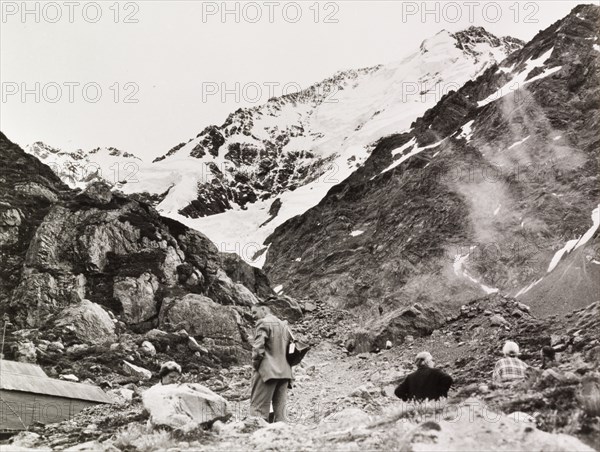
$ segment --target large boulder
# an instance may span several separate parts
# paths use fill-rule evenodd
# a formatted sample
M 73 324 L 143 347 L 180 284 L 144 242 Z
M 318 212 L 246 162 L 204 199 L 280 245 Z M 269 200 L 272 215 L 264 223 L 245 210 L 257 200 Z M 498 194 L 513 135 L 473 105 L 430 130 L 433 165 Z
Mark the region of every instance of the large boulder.
M 58 318 L 54 324 L 58 327 L 62 327 L 70 330 L 80 341 L 96 344 L 116 341 L 115 327 L 114 323 L 107 312 L 99 305 L 84 299 L 78 304 L 68 307 L 59 313 Z
M 219 269 L 216 273 L 215 277 L 211 280 L 208 290 L 208 296 L 222 304 L 231 305 L 251 306 L 259 302 L 256 297 L 247 287 L 240 283 L 235 283 L 223 270 Z
M 209 298 L 198 294 L 188 294 L 180 298 L 164 298 L 159 315 L 159 324 L 162 329 L 173 331 L 184 329 L 192 336 L 199 336 L 203 338 L 222 339 L 227 339 L 237 342 L 241 342 L 241 337 L 238 325 L 240 321 L 239 316 L 232 307 L 219 305 Z
M 301 319 L 303 315 L 302 309 L 298 303 L 290 297 L 284 296 L 274 296 L 267 299 L 265 302 L 270 308 L 274 315 L 281 319 L 290 321 L 291 322 L 295 322 Z
M 241 283 L 261 298 L 267 298 L 275 294 L 271 287 L 267 276 L 262 270 L 246 263 L 238 253 L 220 253 L 220 260 L 221 266 L 229 278 L 236 283 Z
M 144 407 L 149 414 L 151 424 L 155 427 L 166 427 L 174 429 L 191 430 L 199 426 L 207 426 L 218 420 L 227 420 L 232 414 L 226 400 L 201 384 L 179 384 L 163 385 L 157 384 L 143 393 L 142 399 Z
M 424 306 L 416 302 L 413 306 L 398 308 L 368 322 L 361 329 L 357 329 L 348 339 L 353 343 L 353 351 L 357 353 L 385 349 L 387 341 L 394 343 L 403 342 L 410 339 L 410 335 L 416 337 L 430 335 L 444 320 L 443 314 L 436 306 Z
M 28 268 L 21 274 L 21 279 L 13 294 L 10 304 L 15 310 L 17 314 L 16 318 L 18 323 L 30 327 L 39 327 L 45 324 L 50 318 L 61 310 L 79 302 L 85 296 L 85 277 L 81 274 L 40 272 L 34 269 Z
M 157 314 L 157 303 L 155 299 L 155 295 L 159 288 L 159 281 L 156 276 L 148 272 L 145 272 L 138 277 L 116 277 L 113 287 L 113 295 L 121 304 L 123 311 L 124 320 L 128 323 L 139 323 L 148 320 Z

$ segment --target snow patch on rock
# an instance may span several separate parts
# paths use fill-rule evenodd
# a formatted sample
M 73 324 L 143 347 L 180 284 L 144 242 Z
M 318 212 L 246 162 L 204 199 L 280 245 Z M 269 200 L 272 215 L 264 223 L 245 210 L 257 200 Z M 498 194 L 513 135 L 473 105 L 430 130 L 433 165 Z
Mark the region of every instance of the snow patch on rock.
M 565 246 L 555 253 L 549 265 L 547 272 L 548 273 L 554 270 L 564 255 L 569 254 L 573 250 L 582 246 L 592 238 L 600 226 L 600 203 L 593 211 L 591 216 L 593 225 L 579 238 L 570 240 L 565 244 Z
M 526 68 L 509 81 L 495 92 L 483 100 L 478 102 L 478 106 L 482 107 L 503 97 L 515 91 L 532 82 L 549 76 L 561 69 L 561 66 L 548 69 L 541 74 L 530 79 L 526 80 L 530 72 L 536 68 L 543 66 L 545 62 L 549 59 L 554 49 L 552 48 L 536 59 L 531 59 L 526 62 Z

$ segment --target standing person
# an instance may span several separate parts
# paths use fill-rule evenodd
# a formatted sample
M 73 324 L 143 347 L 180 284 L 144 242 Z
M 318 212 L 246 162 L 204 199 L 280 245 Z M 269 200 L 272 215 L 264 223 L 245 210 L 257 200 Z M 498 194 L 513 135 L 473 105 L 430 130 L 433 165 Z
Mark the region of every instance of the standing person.
M 503 350 L 504 357 L 497 361 L 493 373 L 493 381 L 496 383 L 502 383 L 512 381 L 522 380 L 526 378 L 526 371 L 528 366 L 518 358 L 519 352 L 519 347 L 514 341 L 508 341 L 503 346 Z
M 251 394 L 250 415 L 261 417 L 268 421 L 270 404 L 272 403 L 274 414 L 274 422 L 285 421 L 285 408 L 287 400 L 287 390 L 292 378 L 292 369 L 286 358 L 286 351 L 291 339 L 291 334 L 287 322 L 282 321 L 272 314 L 267 306 L 260 304 L 252 307 L 252 314 L 256 321 L 256 331 L 253 346 L 252 355 L 253 373 Z
M 417 370 L 407 376 L 401 384 L 395 389 L 395 395 L 403 401 L 415 400 L 420 401 L 428 399 L 431 400 L 438 400 L 442 397 L 447 397 L 448 391 L 454 381 L 450 376 L 441 370 L 434 368 L 434 363 L 432 355 L 428 352 L 420 352 L 415 359 Z

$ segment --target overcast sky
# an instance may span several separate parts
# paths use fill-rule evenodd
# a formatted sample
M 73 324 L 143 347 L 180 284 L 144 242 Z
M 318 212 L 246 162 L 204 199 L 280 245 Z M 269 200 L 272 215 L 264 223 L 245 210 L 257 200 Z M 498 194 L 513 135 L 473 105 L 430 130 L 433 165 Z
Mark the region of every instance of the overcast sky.
M 590 2 L 558 1 L 524 2 L 405 2 L 401 1 L 265 2 L 142 1 L 134 2 L 27 2 L 25 12 L 22 2 L 2 1 L 2 21 L 0 25 L 0 77 L 2 84 L 2 104 L 0 112 L 0 128 L 9 138 L 23 146 L 37 140 L 68 150 L 112 146 L 132 152 L 146 159 L 163 154 L 173 146 L 194 136 L 209 124 L 221 124 L 229 112 L 266 101 L 270 93 L 280 95 L 284 87 L 292 91 L 298 86 L 305 87 L 343 69 L 364 67 L 399 60 L 418 49 L 419 43 L 443 29 L 457 31 L 472 25 L 482 26 L 498 36 L 510 35 L 525 40 L 564 16 L 577 4 Z M 222 89 L 230 90 L 223 100 Z

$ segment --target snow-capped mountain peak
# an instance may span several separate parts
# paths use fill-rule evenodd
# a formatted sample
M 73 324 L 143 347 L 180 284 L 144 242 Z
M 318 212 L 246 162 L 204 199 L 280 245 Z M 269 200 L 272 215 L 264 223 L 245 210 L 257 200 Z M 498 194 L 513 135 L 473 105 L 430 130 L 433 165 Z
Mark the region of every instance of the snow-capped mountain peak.
M 46 164 L 68 185 L 72 188 L 84 188 L 89 182 L 101 179 L 119 188 L 124 183 L 137 181 L 143 160 L 132 154 L 112 147 L 99 147 L 87 152 L 80 149 L 73 151 L 64 151 L 39 141 L 25 147 L 25 152 L 33 155 Z
M 158 208 L 164 215 L 171 216 L 203 232 L 227 249 L 250 245 L 255 252 L 276 226 L 316 205 L 332 186 L 342 181 L 365 162 L 377 140 L 384 136 L 409 129 L 412 121 L 438 102 L 449 91 L 456 90 L 523 44 L 514 38 L 497 38 L 479 26 L 453 34 L 445 30 L 424 41 L 414 53 L 394 63 L 355 70 L 342 71 L 297 93 L 271 99 L 262 105 L 251 108 L 241 108 L 232 113 L 221 126 L 209 125 L 192 138 L 179 144 L 144 168 L 144 177 L 136 184 L 124 185 L 124 191 L 153 194 L 161 199 Z M 253 263 L 254 253 L 241 256 Z
M 316 205 L 334 185 L 344 180 L 365 162 L 378 140 L 388 135 L 408 130 L 413 120 L 433 106 L 448 92 L 457 90 L 466 82 L 473 79 L 523 44 L 514 38 L 498 38 L 478 26 L 454 34 L 444 30 L 426 40 L 413 53 L 398 61 L 366 68 L 340 71 L 330 77 L 299 92 L 269 99 L 265 104 L 250 108 L 240 108 L 230 114 L 222 125 L 208 125 L 193 137 L 180 143 L 150 164 L 145 164 L 134 155 L 111 148 L 98 148 L 88 152 L 67 153 L 37 142 L 25 149 L 52 167 L 66 183 L 73 187 L 82 187 L 93 179 L 102 178 L 127 193 L 142 193 L 156 203 L 159 211 L 203 232 L 224 249 L 234 250 L 251 244 L 252 253 L 241 253 L 243 258 L 256 265 L 255 252 L 263 247 L 264 240 L 278 225 Z

